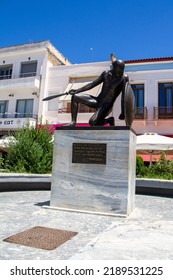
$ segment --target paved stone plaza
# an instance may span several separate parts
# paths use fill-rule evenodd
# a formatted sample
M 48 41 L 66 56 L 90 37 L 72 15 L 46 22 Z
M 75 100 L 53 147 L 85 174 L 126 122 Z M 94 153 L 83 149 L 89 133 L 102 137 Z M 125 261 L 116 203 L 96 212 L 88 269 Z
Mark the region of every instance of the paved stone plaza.
M 50 191 L 24 191 L 22 192 L 0 192 L 0 199 L 1 210 L 0 215 L 0 223 L 1 227 L 0 234 L 0 260 L 7 260 L 17 259 L 40 260 L 54 259 L 65 260 L 71 259 L 78 260 L 132 260 L 136 259 L 169 260 L 173 259 L 173 199 L 169 198 L 150 196 L 136 195 L 136 208 L 129 217 L 123 218 L 99 215 L 55 210 L 43 207 L 49 205 L 50 197 Z M 42 226 L 59 229 L 78 231 L 77 235 L 56 249 L 50 251 L 23 246 L 5 242 L 2 240 L 12 235 L 36 226 Z

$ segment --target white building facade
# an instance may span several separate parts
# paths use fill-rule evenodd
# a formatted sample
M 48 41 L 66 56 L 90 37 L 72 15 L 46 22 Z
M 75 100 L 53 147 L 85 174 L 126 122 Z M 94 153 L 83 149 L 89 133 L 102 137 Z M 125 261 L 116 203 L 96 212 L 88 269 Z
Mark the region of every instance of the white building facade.
M 55 65 L 70 64 L 70 62 L 48 41 L 42 41 L 40 42 L 0 48 L 0 135 L 7 134 L 10 130 L 15 130 L 22 126 L 29 121 L 33 126 L 36 122 L 38 116 L 42 116 L 42 112 L 44 109 L 44 104 L 42 103 L 42 99 L 47 93 L 47 88 L 48 82 L 47 77 L 49 68 Z
M 110 68 L 110 61 L 102 62 L 73 65 L 48 41 L 41 42 L 2 48 L 0 48 L 0 136 L 11 130 L 15 130 L 22 126 L 28 119 L 32 123 L 36 122 L 36 119 L 43 123 L 47 122 L 50 124 L 65 124 L 71 122 L 71 116 L 70 95 L 63 96 L 59 98 L 48 101 L 41 101 L 45 97 L 60 93 L 67 92 L 71 89 L 75 89 L 81 87 L 97 78 L 102 72 Z M 132 127 L 138 135 L 147 132 L 153 132 L 164 135 L 173 136 L 173 57 L 169 58 L 157 58 L 140 60 L 126 61 L 125 73 L 128 75 L 135 94 L 135 117 Z M 77 120 L 79 124 L 87 124 L 94 111 L 82 105 L 81 104 L 79 111 Z M 121 96 L 119 96 L 115 103 L 111 114 L 115 117 L 116 125 L 125 125 L 124 121 L 120 121 L 118 117 L 120 113 L 120 102 Z M 97 96 L 101 89 L 101 84 L 95 88 L 85 93 L 92 94 Z

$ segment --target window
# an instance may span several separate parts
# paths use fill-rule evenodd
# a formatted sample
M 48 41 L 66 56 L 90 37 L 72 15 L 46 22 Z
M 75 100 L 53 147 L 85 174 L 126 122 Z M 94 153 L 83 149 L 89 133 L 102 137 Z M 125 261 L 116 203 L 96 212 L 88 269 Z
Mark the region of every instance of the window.
M 6 114 L 4 113 L 7 113 L 8 109 L 8 101 L 0 101 L 0 118 L 4 118 L 8 115 Z
M 158 87 L 159 91 L 159 104 L 158 117 L 161 118 L 170 118 L 168 117 L 172 118 L 173 116 L 173 83 L 159 83 Z
M 16 113 L 16 117 L 19 118 L 23 118 L 32 117 L 33 115 L 33 99 L 20 99 L 22 100 L 17 100 Z
M 13 65 L 2 65 L 4 66 L 0 66 L 0 80 L 5 79 L 11 79 L 12 75 L 12 69 Z
M 144 118 L 144 84 L 133 84 L 131 85 L 134 93 L 135 99 L 135 118 Z
M 36 76 L 37 68 L 37 61 L 32 61 L 30 62 L 25 62 L 21 63 L 21 68 L 20 77 L 27 77 Z

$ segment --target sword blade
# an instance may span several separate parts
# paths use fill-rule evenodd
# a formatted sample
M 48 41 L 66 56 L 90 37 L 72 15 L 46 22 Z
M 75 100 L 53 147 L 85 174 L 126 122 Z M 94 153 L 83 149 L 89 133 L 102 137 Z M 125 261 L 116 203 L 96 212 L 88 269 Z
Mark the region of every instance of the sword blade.
M 61 93 L 63 94 L 58 94 L 49 96 L 43 99 L 43 101 L 47 101 L 52 99 L 60 97 L 68 94 L 69 93 Z

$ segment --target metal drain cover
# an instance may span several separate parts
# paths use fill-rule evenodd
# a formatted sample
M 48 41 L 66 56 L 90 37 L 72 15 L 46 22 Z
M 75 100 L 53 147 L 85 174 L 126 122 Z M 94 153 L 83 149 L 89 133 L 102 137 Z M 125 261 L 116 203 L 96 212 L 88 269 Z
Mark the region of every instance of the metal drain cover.
M 9 237 L 3 240 L 3 241 L 17 244 L 36 248 L 48 250 L 52 250 L 58 247 L 64 243 L 69 240 L 77 234 L 77 232 L 63 230 L 50 228 L 37 226 Z

